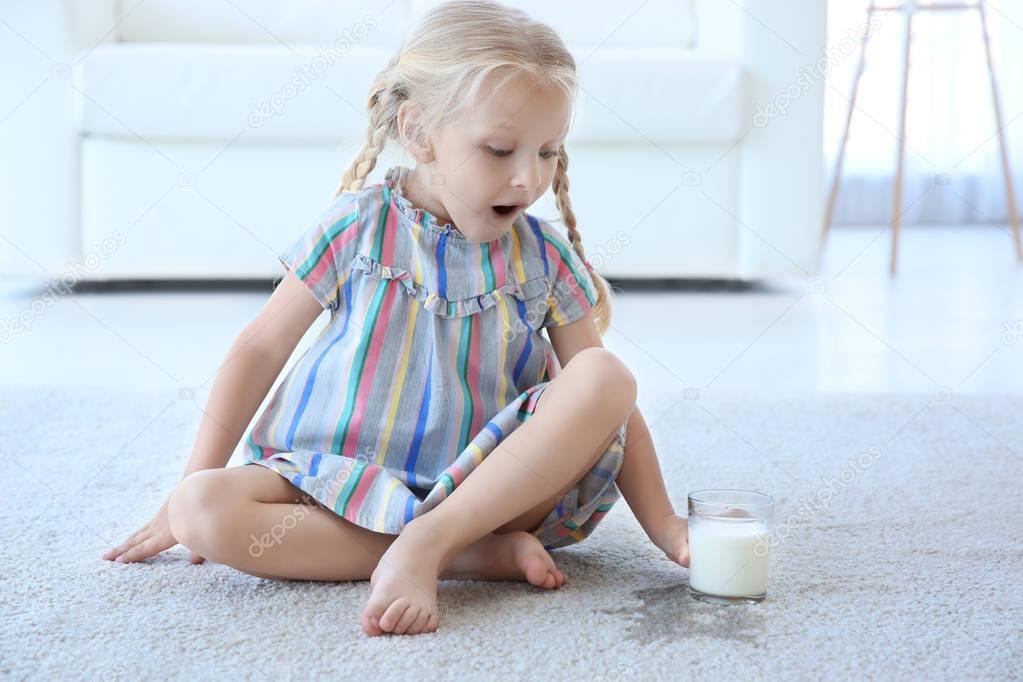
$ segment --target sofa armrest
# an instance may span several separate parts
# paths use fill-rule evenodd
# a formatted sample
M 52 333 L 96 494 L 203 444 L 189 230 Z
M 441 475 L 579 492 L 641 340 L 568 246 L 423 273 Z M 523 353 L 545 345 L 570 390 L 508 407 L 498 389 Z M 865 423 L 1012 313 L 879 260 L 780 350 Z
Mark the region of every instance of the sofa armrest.
M 2 275 L 45 279 L 59 275 L 67 269 L 66 262 L 82 255 L 78 217 L 78 131 L 74 91 L 71 80 L 74 62 L 99 42 L 116 39 L 115 0 L 6 0 L 0 7 L 0 80 L 5 86 L 0 91 L 0 234 L 0 271 Z
M 707 53 L 733 56 L 743 63 L 749 95 L 746 105 L 746 134 L 731 153 L 741 154 L 739 200 L 735 216 L 741 223 L 736 225 L 739 235 L 738 276 L 784 274 L 805 276 L 817 270 L 824 193 L 822 144 L 824 81 L 815 65 L 826 56 L 826 3 L 821 0 L 698 0 L 698 49 Z

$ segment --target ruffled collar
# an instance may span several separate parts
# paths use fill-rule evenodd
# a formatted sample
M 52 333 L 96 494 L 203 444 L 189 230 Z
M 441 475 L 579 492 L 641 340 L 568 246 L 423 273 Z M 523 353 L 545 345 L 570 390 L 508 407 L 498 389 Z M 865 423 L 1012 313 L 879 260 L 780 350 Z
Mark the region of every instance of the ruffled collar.
M 436 216 L 422 208 L 413 205 L 409 198 L 404 195 L 401 187 L 400 178 L 408 171 L 402 167 L 396 166 L 387 170 L 384 182 L 391 192 L 391 196 L 401 213 L 414 223 L 431 232 L 445 235 L 465 244 L 473 245 L 494 244 L 508 238 L 511 230 L 507 231 L 496 239 L 486 242 L 479 242 L 471 240 L 458 230 L 453 224 L 439 220 Z M 521 214 L 515 221 L 522 220 Z

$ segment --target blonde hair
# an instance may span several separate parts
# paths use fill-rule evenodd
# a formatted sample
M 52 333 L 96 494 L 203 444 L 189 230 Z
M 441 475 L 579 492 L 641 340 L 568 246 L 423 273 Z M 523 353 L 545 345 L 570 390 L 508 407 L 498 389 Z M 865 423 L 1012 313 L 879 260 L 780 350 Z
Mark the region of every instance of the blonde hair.
M 578 89 L 575 60 L 555 31 L 545 24 L 531 19 L 525 12 L 488 0 L 457 0 L 434 7 L 404 42 L 371 84 L 367 107 L 369 121 L 366 142 L 344 173 L 335 195 L 361 189 L 389 138 L 405 145 L 398 124 L 398 112 L 404 106 L 416 107 L 424 115 L 413 117 L 405 133 L 413 144 L 420 144 L 448 124 L 457 120 L 475 101 L 485 79 L 492 74 L 504 75 L 494 91 L 518 75 L 530 75 L 539 83 L 559 86 L 574 104 Z M 591 274 L 597 292 L 593 313 L 598 331 L 603 336 L 611 322 L 611 286 L 588 263 L 569 196 L 568 154 L 561 144 L 552 185 L 556 206 L 566 227 L 570 243 Z

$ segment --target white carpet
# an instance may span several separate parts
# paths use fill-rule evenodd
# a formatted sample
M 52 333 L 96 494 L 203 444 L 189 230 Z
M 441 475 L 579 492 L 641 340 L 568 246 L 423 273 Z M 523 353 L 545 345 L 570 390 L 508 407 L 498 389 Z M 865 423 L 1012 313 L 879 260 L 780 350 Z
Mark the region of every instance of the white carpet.
M 686 592 L 687 575 L 648 542 L 622 500 L 588 541 L 553 553 L 572 583 L 558 592 L 545 592 L 522 583 L 441 582 L 441 626 L 436 633 L 412 637 L 367 638 L 357 620 L 369 583 L 287 583 L 255 578 L 218 564 L 189 565 L 180 546 L 141 564 L 117 565 L 99 555 L 148 520 L 181 474 L 200 415 L 195 403 L 168 391 L 6 390 L 0 394 L 0 473 L 4 481 L 0 674 L 5 678 L 356 678 L 437 679 L 545 677 L 598 679 L 935 678 L 1020 678 L 1023 674 L 1023 496 L 1022 397 L 958 395 L 948 402 L 915 395 L 871 397 L 660 396 L 648 415 L 676 509 L 684 515 L 686 491 L 709 487 L 751 488 L 775 494 L 787 536 L 773 553 L 768 598 L 762 605 L 721 607 L 694 602 Z M 877 458 L 863 471 L 842 477 L 848 461 L 875 447 Z M 821 507 L 802 522 L 794 517 L 804 505 Z

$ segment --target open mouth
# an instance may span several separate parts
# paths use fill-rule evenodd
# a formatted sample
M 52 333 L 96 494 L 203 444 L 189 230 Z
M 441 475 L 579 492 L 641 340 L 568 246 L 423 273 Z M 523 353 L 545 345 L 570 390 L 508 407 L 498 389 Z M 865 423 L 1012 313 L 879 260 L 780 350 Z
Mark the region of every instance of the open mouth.
M 492 206 L 492 210 L 499 216 L 507 216 L 511 215 L 522 207 L 518 205 L 495 205 L 497 206 Z

